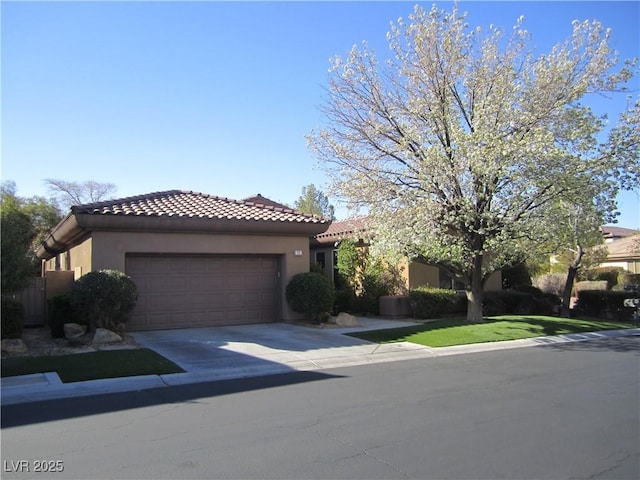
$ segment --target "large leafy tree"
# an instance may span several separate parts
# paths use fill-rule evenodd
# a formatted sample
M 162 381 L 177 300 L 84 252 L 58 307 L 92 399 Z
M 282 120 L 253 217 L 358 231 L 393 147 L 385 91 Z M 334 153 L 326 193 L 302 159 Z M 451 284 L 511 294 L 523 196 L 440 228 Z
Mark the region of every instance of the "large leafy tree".
M 325 194 L 313 184 L 310 184 L 302 188 L 301 196 L 298 199 L 295 204 L 295 208 L 306 214 L 315 214 L 333 220 L 335 219 L 335 211 L 334 206 L 330 204 L 327 194 Z
M 611 201 L 630 167 L 637 169 L 638 116 L 629 111 L 606 144 L 598 144 L 598 135 L 605 127 L 605 119 L 597 117 L 584 101 L 590 94 L 619 91 L 633 74 L 633 62 L 620 63 L 609 47 L 609 33 L 597 22 L 574 22 L 572 37 L 543 54 L 535 55 L 521 17 L 508 36 L 495 27 L 471 29 L 455 5 L 450 13 L 434 6 L 429 12 L 417 5 L 408 22 L 399 19 L 387 36 L 393 56 L 381 66 L 367 45 L 355 46 L 345 58 L 334 57 L 323 112 L 327 121 L 326 126 L 309 134 L 308 142 L 333 179 L 334 187 L 352 206 L 364 206 L 370 214 L 370 229 L 380 247 L 439 265 L 464 282 L 469 300 L 468 321 L 482 321 L 482 288 L 492 271 L 520 262 L 531 252 L 557 217 L 548 215 L 548 209 L 562 198 L 585 200 L 581 192 L 597 190 L 599 198 Z

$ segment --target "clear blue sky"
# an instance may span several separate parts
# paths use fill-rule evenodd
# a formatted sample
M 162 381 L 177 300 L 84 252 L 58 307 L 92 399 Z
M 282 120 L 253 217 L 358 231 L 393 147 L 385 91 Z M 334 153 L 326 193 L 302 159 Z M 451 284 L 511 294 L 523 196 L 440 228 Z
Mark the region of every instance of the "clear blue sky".
M 321 123 L 319 111 L 331 56 L 346 53 L 352 45 L 366 39 L 381 55 L 388 53 L 385 37 L 390 22 L 411 14 L 413 2 L 2 2 L 2 179 L 15 181 L 20 196 L 45 195 L 44 178 L 114 182 L 119 197 L 172 189 L 185 189 L 238 199 L 258 193 L 281 202 L 293 204 L 306 184 L 314 183 L 321 188 L 327 181 L 307 147 L 304 136 Z M 572 19 L 598 19 L 613 30 L 613 46 L 625 57 L 640 56 L 640 2 L 462 2 L 460 8 L 469 12 L 469 24 L 487 26 L 492 23 L 508 30 L 521 14 L 541 51 L 570 36 Z M 631 192 L 621 197 L 619 226 L 640 228 L 640 199 Z M 625 104 L 624 94 L 600 106 L 615 119 Z M 640 79 L 635 78 L 631 86 L 640 91 Z M 439 7 L 450 8 L 451 2 L 437 2 Z M 419 2 L 428 9 L 432 2 Z

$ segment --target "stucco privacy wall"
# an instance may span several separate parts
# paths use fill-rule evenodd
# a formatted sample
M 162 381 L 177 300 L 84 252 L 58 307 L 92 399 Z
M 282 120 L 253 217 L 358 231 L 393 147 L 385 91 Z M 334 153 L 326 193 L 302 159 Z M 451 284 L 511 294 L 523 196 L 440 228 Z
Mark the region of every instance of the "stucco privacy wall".
M 274 255 L 282 257 L 280 262 L 282 283 L 280 303 L 282 307 L 282 320 L 290 320 L 300 317 L 287 306 L 284 290 L 289 281 L 295 274 L 308 271 L 309 261 L 309 246 L 307 237 L 259 235 L 206 234 L 188 233 L 103 232 L 97 231 L 92 233 L 91 242 L 86 241 L 80 246 L 84 252 L 88 242 L 91 253 L 90 263 L 82 263 L 82 272 L 105 269 L 115 269 L 126 272 L 126 254 L 214 254 L 237 255 Z M 296 255 L 295 251 L 300 251 L 303 255 Z
M 407 265 L 406 261 L 403 266 L 403 277 L 409 289 L 427 285 L 428 286 L 438 288 L 440 285 L 440 272 L 438 267 L 430 265 L 426 265 L 418 262 L 412 262 Z M 498 291 L 502 290 L 502 275 L 500 270 L 491 274 L 487 280 L 484 287 L 484 291 Z
M 56 256 L 44 262 L 44 268 L 43 275 L 50 271 L 68 270 L 77 272 L 77 277 L 91 270 L 92 258 L 92 238 L 88 237 L 83 241 L 66 251 L 60 253 Z

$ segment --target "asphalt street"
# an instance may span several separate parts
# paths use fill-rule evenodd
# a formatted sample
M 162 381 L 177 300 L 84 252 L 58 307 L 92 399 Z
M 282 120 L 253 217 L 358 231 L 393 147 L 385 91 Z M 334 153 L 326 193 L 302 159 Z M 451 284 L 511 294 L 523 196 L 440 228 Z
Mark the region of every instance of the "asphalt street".
M 640 369 L 638 336 L 348 367 L 114 394 L 2 406 L 2 478 L 355 478 L 486 479 L 640 479 Z

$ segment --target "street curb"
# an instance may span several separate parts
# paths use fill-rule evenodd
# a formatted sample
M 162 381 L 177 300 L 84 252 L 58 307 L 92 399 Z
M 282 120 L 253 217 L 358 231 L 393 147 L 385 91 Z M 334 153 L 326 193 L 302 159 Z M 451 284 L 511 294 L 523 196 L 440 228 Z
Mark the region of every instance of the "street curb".
M 48 400 L 127 392 L 184 385 L 245 378 L 303 371 L 310 371 L 407 360 L 433 358 L 527 347 L 560 345 L 570 343 L 640 335 L 640 328 L 628 329 L 559 335 L 499 342 L 473 344 L 435 348 L 427 347 L 406 342 L 380 345 L 367 353 L 347 354 L 344 348 L 328 349 L 327 356 L 320 358 L 304 358 L 279 364 L 245 366 L 241 367 L 229 367 L 221 369 L 161 375 L 148 375 L 106 379 L 63 384 L 55 372 L 50 372 L 0 379 L 1 405 L 10 405 Z

